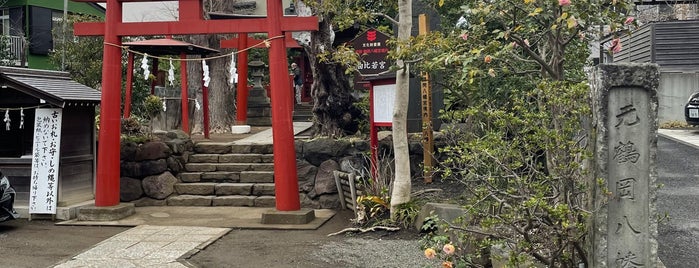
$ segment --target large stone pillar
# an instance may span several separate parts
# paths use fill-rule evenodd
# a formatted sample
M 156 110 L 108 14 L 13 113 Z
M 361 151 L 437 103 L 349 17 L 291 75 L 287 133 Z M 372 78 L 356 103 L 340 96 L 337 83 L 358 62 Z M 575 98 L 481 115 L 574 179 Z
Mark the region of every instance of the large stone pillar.
M 596 150 L 595 154 L 596 168 L 595 178 L 603 181 L 594 184 L 593 199 L 595 214 L 593 218 L 590 264 L 593 267 L 664 267 L 658 258 L 657 231 L 657 222 L 655 206 L 656 189 L 657 115 L 658 104 L 657 93 L 660 75 L 656 64 L 610 64 L 601 66 L 593 90 L 595 98 L 596 138 Z

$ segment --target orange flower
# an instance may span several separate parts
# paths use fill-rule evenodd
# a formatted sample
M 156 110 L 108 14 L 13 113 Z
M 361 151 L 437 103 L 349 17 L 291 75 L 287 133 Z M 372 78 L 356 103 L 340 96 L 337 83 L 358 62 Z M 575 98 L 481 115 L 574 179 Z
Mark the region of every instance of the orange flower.
M 455 247 L 451 244 L 445 244 L 443 247 L 443 252 L 449 255 L 453 254 L 455 251 Z
M 436 256 L 436 252 L 435 250 L 431 248 L 426 248 L 424 252 L 425 257 L 429 259 L 434 259 Z
M 449 261 L 444 261 L 442 264 L 442 268 L 453 268 L 453 263 Z
M 490 63 L 492 61 L 492 57 L 490 55 L 486 55 L 488 56 L 485 56 L 484 61 L 486 63 Z

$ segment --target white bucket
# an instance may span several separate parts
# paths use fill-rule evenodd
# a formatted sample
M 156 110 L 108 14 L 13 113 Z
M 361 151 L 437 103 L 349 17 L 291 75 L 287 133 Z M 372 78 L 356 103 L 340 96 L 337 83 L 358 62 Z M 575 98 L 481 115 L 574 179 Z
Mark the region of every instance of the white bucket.
M 251 129 L 252 128 L 248 125 L 233 125 L 235 126 L 231 126 L 231 133 L 234 134 L 243 134 L 250 133 Z

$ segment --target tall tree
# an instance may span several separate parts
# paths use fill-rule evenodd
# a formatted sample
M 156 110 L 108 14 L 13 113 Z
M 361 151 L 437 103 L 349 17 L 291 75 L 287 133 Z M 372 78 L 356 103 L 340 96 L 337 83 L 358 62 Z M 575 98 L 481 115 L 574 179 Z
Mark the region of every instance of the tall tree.
M 310 42 L 302 44 L 309 59 L 314 82 L 311 88 L 311 92 L 314 100 L 314 128 L 315 135 L 335 137 L 356 133 L 359 127 L 359 120 L 363 120 L 361 111 L 352 104 L 356 101 L 351 94 L 353 87 L 350 80 L 350 74 L 355 71 L 358 64 L 358 58 L 352 49 L 341 44 L 336 44 L 336 33 L 352 27 L 376 27 L 379 22 L 373 14 L 377 12 L 389 13 L 396 8 L 392 3 L 387 3 L 380 1 L 361 0 L 357 1 L 339 0 L 300 0 L 300 15 L 315 15 L 319 17 L 319 30 L 310 33 Z M 304 14 L 305 9 L 311 10 Z
M 209 107 L 210 132 L 217 133 L 222 133 L 228 131 L 235 122 L 235 102 L 234 85 L 228 84 L 228 72 L 230 61 L 230 57 L 220 57 L 206 61 L 210 71 L 209 75 L 211 80 L 208 87 L 209 97 L 208 95 Z M 188 77 L 188 90 L 190 94 L 190 98 L 194 97 L 200 105 L 203 101 L 202 90 L 202 61 L 189 61 L 187 65 Z M 222 55 L 233 50 L 220 48 L 220 40 L 231 37 L 231 35 L 213 34 L 215 35 L 193 35 L 187 37 L 190 42 L 199 45 L 220 50 Z M 214 0 L 210 1 L 204 1 L 204 9 L 209 11 L 233 13 L 233 8 L 232 4 L 237 1 Z M 203 131 L 203 120 L 202 110 L 196 110 L 194 132 Z M 190 56 L 190 58 L 198 58 L 195 56 Z
M 409 101 L 409 77 L 410 65 L 403 59 L 399 57 L 396 61 L 397 68 L 396 77 L 395 100 L 392 123 L 392 131 L 395 162 L 395 176 L 391 198 L 391 216 L 394 220 L 399 205 L 409 202 L 411 189 L 410 163 L 408 146 L 407 129 L 407 113 Z M 412 19 L 412 0 L 399 0 L 398 3 L 399 14 L 397 44 L 398 42 L 397 50 L 398 54 L 409 45 L 409 40 L 411 35 Z

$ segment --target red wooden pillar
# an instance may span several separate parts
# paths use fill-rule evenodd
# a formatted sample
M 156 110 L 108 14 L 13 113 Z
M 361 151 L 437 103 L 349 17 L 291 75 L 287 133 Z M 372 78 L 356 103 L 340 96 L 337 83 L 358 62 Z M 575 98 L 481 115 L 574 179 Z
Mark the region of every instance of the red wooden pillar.
M 210 129 L 209 106 L 209 100 L 208 87 L 203 85 L 205 83 L 202 79 L 202 88 L 203 112 L 204 136 L 207 140 L 209 138 L 210 134 L 209 135 Z
M 190 133 L 189 124 L 188 90 L 187 73 L 187 65 L 186 60 L 187 56 L 183 51 L 180 55 L 181 60 L 180 64 L 181 70 L 181 106 L 182 130 L 186 133 Z
M 242 52 L 238 53 L 237 65 L 238 77 L 237 92 L 236 97 L 237 103 L 236 120 L 236 124 L 241 125 L 245 125 L 247 120 L 248 92 L 247 76 L 248 74 L 248 54 L 247 50 Z M 238 34 L 238 52 L 247 48 L 248 44 L 247 40 L 248 36 L 246 33 Z
M 120 90 L 121 80 L 121 49 L 114 45 L 121 45 L 121 41 L 116 31 L 117 25 L 122 20 L 122 6 L 118 0 L 107 0 L 106 18 L 104 40 L 102 76 L 102 86 L 99 139 L 97 168 L 95 206 L 100 207 L 119 205 L 120 197 L 120 111 L 121 94 Z
M 299 196 L 293 128 L 290 105 L 292 96 L 291 92 L 288 88 L 289 83 L 287 67 L 287 57 L 284 38 L 275 38 L 282 35 L 281 26 L 282 8 L 280 0 L 267 0 L 268 35 L 272 40 L 269 54 L 272 112 L 273 143 L 276 205 L 276 209 L 280 211 L 291 211 L 300 210 L 300 201 Z
M 123 117 L 128 119 L 130 116 L 132 101 L 133 78 L 134 56 L 133 52 L 128 52 L 127 61 L 126 85 L 125 99 Z

